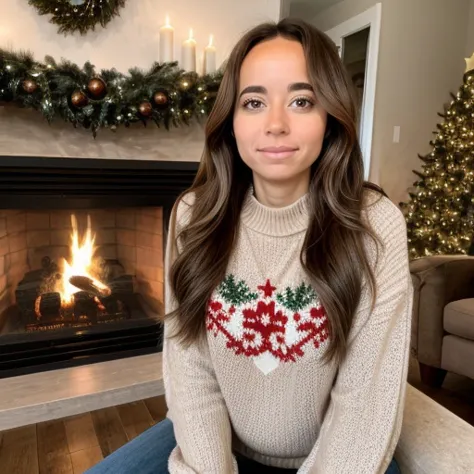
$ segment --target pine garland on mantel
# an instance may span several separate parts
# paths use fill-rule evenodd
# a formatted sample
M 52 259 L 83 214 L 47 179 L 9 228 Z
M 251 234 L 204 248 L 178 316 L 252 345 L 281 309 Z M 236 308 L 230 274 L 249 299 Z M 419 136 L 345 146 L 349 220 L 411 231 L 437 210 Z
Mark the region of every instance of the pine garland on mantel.
M 94 137 L 100 129 L 107 128 L 114 131 L 120 126 L 129 127 L 132 123 L 141 122 L 145 125 L 152 120 L 158 127 L 163 126 L 167 129 L 189 123 L 191 119 L 205 116 L 210 112 L 222 78 L 221 70 L 211 75 L 200 76 L 193 72 L 186 72 L 180 69 L 177 62 L 163 63 L 154 62 L 147 72 L 137 68 L 130 69 L 128 75 L 121 73 L 114 69 L 102 70 L 98 72 L 90 62 L 86 62 L 82 68 L 64 58 L 58 63 L 50 56 L 46 56 L 44 62 L 35 61 L 32 54 L 28 52 L 13 52 L 0 49 L 0 102 L 11 102 L 21 107 L 32 108 L 41 112 L 49 122 L 59 117 L 77 127 L 82 127 L 91 130 Z

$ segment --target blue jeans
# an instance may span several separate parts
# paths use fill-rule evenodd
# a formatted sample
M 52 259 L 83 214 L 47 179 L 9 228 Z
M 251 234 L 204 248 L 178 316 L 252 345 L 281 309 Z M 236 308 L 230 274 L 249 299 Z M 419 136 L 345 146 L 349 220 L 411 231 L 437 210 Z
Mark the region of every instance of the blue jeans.
M 168 474 L 168 459 L 172 451 L 176 446 L 176 441 L 174 435 L 173 426 L 170 420 L 166 419 L 147 430 L 111 454 L 95 466 L 88 470 L 85 474 Z M 260 474 L 297 474 L 295 469 L 280 469 L 262 465 L 250 460 L 237 457 L 239 468 L 239 474 L 246 474 L 258 472 Z M 399 467 L 394 459 L 385 474 L 400 474 Z

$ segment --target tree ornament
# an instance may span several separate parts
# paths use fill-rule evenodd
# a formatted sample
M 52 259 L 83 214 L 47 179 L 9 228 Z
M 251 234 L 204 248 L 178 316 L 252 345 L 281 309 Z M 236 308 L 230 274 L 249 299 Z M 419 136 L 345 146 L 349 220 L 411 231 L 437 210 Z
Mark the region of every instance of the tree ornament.
M 71 101 L 74 106 L 78 108 L 81 108 L 87 105 L 88 101 L 87 97 L 82 91 L 78 90 L 74 92 L 73 93 L 71 97 Z
M 469 72 L 474 70 L 474 52 L 471 57 L 467 58 L 465 58 L 466 66 L 466 68 L 465 73 L 469 73 Z M 471 82 L 472 78 L 468 78 L 467 81 L 469 83 Z
M 34 93 L 37 89 L 38 86 L 37 86 L 36 82 L 30 79 L 25 79 L 22 84 L 23 90 L 29 94 L 30 94 Z
M 163 91 L 159 91 L 155 93 L 153 98 L 154 102 L 157 106 L 166 106 L 168 102 L 168 97 Z
M 92 97 L 93 98 L 97 100 L 99 100 L 105 96 L 107 92 L 106 86 L 105 82 L 101 79 L 99 78 L 95 78 L 91 80 L 90 80 L 87 87 L 88 91 Z
M 148 101 L 144 101 L 139 104 L 139 112 L 142 116 L 147 117 L 149 117 L 152 113 L 152 106 L 150 102 Z
M 86 34 L 90 30 L 94 30 L 96 25 L 99 24 L 104 28 L 114 17 L 119 15 L 119 10 L 125 6 L 125 0 L 85 0 L 81 2 L 66 0 L 28 0 L 28 3 L 36 9 L 40 15 L 51 15 L 50 22 L 59 26 L 58 33 L 71 34 L 78 32 L 82 35 Z

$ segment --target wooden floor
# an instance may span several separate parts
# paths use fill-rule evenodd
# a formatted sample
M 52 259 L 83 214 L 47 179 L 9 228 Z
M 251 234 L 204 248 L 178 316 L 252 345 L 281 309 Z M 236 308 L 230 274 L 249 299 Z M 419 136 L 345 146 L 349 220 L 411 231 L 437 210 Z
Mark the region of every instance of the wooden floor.
M 448 373 L 443 384 L 442 388 L 433 388 L 425 386 L 421 383 L 418 363 L 411 357 L 409 370 L 408 381 L 410 384 L 473 426 L 474 426 L 474 380 L 452 373 Z
M 167 413 L 163 396 L 142 401 L 99 410 L 81 415 L 0 432 L 0 474 L 81 474 L 118 448 L 157 422 L 161 421 Z
M 80 474 L 157 422 L 162 420 L 166 414 L 164 396 L 96 411 L 86 414 L 11 430 L 0 433 L 0 474 Z M 474 380 L 448 373 L 442 389 L 432 389 L 421 384 L 417 362 L 411 359 L 408 382 L 474 426 Z

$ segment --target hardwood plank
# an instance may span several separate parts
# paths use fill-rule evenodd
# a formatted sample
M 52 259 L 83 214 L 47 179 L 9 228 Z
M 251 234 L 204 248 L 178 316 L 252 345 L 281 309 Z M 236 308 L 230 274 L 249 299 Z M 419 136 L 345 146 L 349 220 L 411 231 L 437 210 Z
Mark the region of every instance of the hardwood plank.
M 6 431 L 1 434 L 0 445 L 0 465 L 2 473 L 27 474 L 38 474 L 39 470 L 37 450 L 37 437 L 35 424 Z
M 96 435 L 92 418 L 90 412 L 85 414 L 67 418 L 64 421 L 68 444 L 68 449 L 71 454 L 83 450 L 99 446 L 99 442 Z
M 91 412 L 92 419 L 103 457 L 105 457 L 113 452 L 127 442 L 127 437 L 123 427 L 117 410 L 115 407 L 111 407 Z
M 83 474 L 87 470 L 99 463 L 103 458 L 102 452 L 100 446 L 94 446 L 72 453 L 71 456 L 73 466 L 73 470 L 74 474 Z
M 165 396 L 159 396 L 158 397 L 148 398 L 144 402 L 148 409 L 153 419 L 156 423 L 161 421 L 166 418 L 167 411 L 168 409 L 166 405 Z
M 55 420 L 37 424 L 38 453 L 39 469 L 40 474 L 73 474 L 72 463 L 69 451 L 65 426 L 63 420 Z
M 117 408 L 120 418 L 128 439 L 131 440 L 143 432 L 154 424 L 154 421 L 143 400 L 138 402 L 134 402 L 118 406 Z

